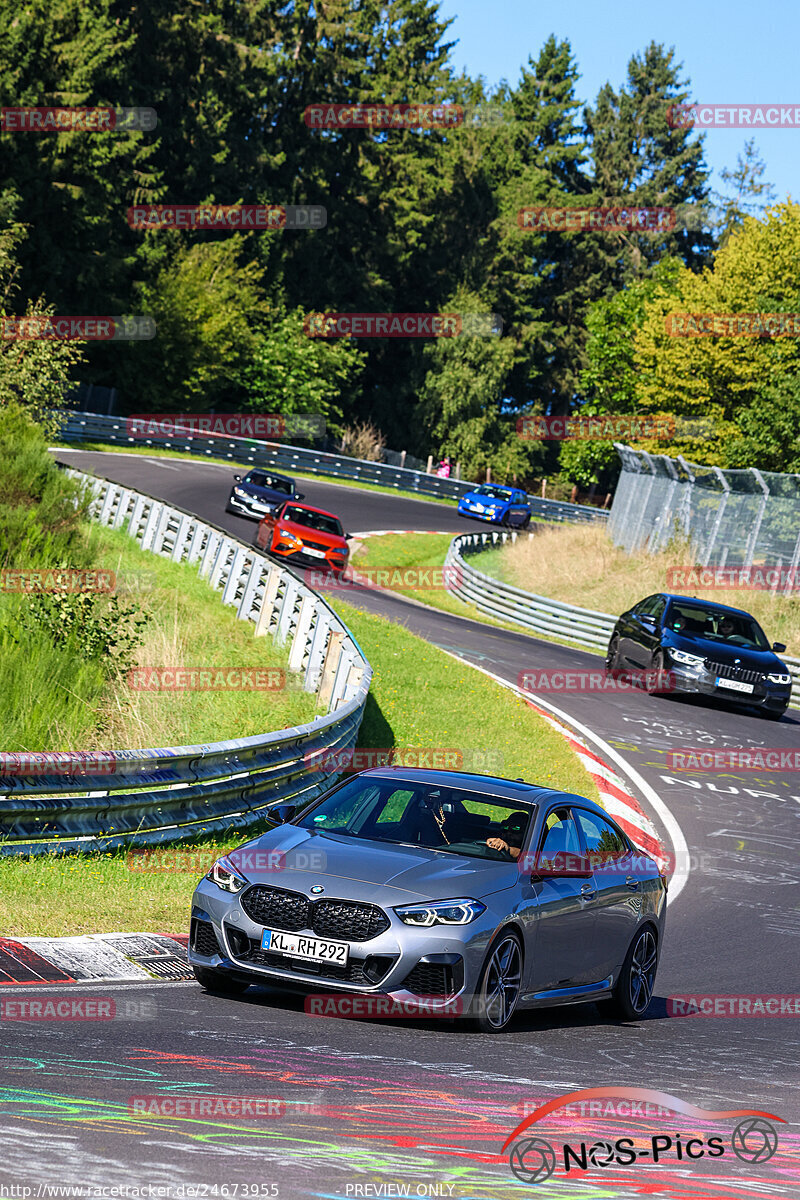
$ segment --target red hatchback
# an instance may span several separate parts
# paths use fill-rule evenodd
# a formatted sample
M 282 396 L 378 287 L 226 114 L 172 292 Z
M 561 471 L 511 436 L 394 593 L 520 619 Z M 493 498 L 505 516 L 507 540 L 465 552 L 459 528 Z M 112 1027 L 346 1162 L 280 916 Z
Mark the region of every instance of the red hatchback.
M 256 544 L 271 554 L 305 567 L 329 568 L 337 572 L 342 572 L 348 563 L 349 549 L 341 523 L 334 514 L 306 505 L 288 502 L 263 517 L 257 529 Z

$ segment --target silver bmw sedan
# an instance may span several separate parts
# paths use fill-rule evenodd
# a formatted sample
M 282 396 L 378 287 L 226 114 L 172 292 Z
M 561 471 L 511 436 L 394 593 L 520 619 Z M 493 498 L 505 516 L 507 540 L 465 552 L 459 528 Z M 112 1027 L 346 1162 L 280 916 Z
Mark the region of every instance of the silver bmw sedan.
M 383 767 L 347 777 L 300 811 L 287 804 L 269 810 L 276 826 L 218 860 L 195 888 L 188 955 L 198 982 L 211 992 L 236 994 L 253 984 L 331 995 L 388 997 L 409 1012 L 452 1014 L 491 1034 L 505 1029 L 518 1009 L 590 1001 L 612 1016 L 628 1020 L 643 1017 L 651 1000 L 665 925 L 667 881 L 656 862 L 634 844 L 601 807 L 586 798 L 523 782 L 459 772 Z

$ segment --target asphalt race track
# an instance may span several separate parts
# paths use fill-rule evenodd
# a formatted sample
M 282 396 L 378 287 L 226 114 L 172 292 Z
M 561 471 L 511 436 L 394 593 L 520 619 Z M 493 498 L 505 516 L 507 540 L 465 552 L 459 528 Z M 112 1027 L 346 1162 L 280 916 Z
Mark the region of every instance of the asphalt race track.
M 670 776 L 664 757 L 672 746 L 799 746 L 798 718 L 775 723 L 690 701 L 656 698 L 637 692 L 543 696 L 604 740 L 666 803 L 688 842 L 691 869 L 682 892 L 670 906 L 654 1001 L 646 1019 L 635 1024 L 607 1023 L 592 1005 L 519 1015 L 508 1033 L 490 1038 L 468 1033 L 445 1021 L 348 1020 L 305 1014 L 302 999 L 257 988 L 236 1000 L 211 997 L 194 984 L 97 985 L 77 992 L 137 1001 L 141 1019 L 64 1023 L 5 1023 L 2 1092 L 4 1139 L 0 1176 L 4 1196 L 36 1195 L 41 1184 L 172 1186 L 163 1197 L 350 1197 L 383 1196 L 523 1197 L 533 1186 L 514 1177 L 500 1147 L 528 1110 L 572 1090 L 615 1085 L 654 1089 L 708 1110 L 756 1109 L 780 1116 L 778 1152 L 767 1162 L 746 1161 L 731 1152 L 732 1119 L 707 1122 L 689 1115 L 561 1110 L 530 1132 L 575 1146 L 627 1136 L 636 1139 L 637 1162 L 557 1175 L 537 1185 L 550 1200 L 641 1196 L 786 1198 L 800 1193 L 797 1018 L 667 1017 L 667 996 L 793 995 L 797 991 L 800 912 L 798 906 L 800 781 L 795 774 Z M 596 657 L 365 591 L 347 600 L 401 622 L 428 640 L 511 682 L 523 668 L 597 668 Z M 251 541 L 256 524 L 223 512 L 235 467 L 69 450 L 60 460 L 158 495 Z M 446 507 L 320 482 L 302 481 L 307 501 L 338 512 L 348 532 L 402 528 L 462 531 L 475 527 Z M 134 1097 L 188 1098 L 234 1096 L 271 1098 L 268 1118 L 140 1117 Z M 678 1161 L 673 1147 L 653 1162 L 651 1136 L 724 1136 L 725 1155 Z M 14 998 L 34 994 L 17 986 Z

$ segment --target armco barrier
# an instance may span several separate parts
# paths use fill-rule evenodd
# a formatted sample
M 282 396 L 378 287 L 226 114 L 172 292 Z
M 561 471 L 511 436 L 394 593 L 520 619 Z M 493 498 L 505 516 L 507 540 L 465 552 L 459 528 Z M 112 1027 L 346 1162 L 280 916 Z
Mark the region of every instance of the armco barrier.
M 91 513 L 101 524 L 126 530 L 145 549 L 178 562 L 197 563 L 199 574 L 221 593 L 222 603 L 236 608 L 239 619 L 255 622 L 255 636 L 268 634 L 290 647 L 288 667 L 327 706 L 328 714 L 299 727 L 211 744 L 110 752 L 113 773 L 93 775 L 12 775 L 0 776 L 0 854 L 107 849 L 177 840 L 245 827 L 264 817 L 266 810 L 276 802 L 308 802 L 333 782 L 337 774 L 314 770 L 306 760 L 310 752 L 344 750 L 355 745 L 373 673 L 354 637 L 327 604 L 288 570 L 268 560 L 262 553 L 186 512 L 119 485 L 70 471 L 71 475 L 85 480 L 92 493 Z
M 116 446 L 158 447 L 190 452 L 195 455 L 226 459 L 249 466 L 266 466 L 286 471 L 367 482 L 391 489 L 405 490 L 442 498 L 457 499 L 476 485 L 469 482 L 443 478 L 418 471 L 284 444 L 237 437 L 209 437 L 205 435 L 134 437 L 127 431 L 124 417 L 117 418 L 88 413 L 64 413 L 60 436 L 66 442 L 100 442 Z M 527 498 L 533 514 L 546 520 L 560 522 L 607 521 L 609 512 L 594 507 L 548 500 L 530 494 Z
M 514 587 L 478 570 L 466 561 L 467 556 L 472 557 L 484 550 L 525 536 L 532 537 L 536 535 L 497 530 L 489 532 L 461 535 L 453 539 L 448 549 L 444 566 L 458 569 L 445 572 L 445 585 L 450 592 L 492 617 L 520 625 L 543 637 L 567 641 L 589 650 L 605 654 L 616 619 L 614 615 L 570 605 Z M 793 678 L 791 707 L 800 709 L 800 658 L 781 655 Z

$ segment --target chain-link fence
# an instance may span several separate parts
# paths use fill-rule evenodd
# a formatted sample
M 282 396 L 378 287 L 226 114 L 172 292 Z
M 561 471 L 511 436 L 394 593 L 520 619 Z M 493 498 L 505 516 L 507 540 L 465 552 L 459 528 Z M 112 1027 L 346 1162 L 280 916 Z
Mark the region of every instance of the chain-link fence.
M 623 466 L 609 518 L 609 532 L 613 542 L 631 552 L 642 549 L 655 554 L 677 538 L 691 543 L 693 559 L 698 566 L 731 567 L 752 567 L 756 565 L 780 569 L 781 589 L 787 592 L 797 587 L 800 559 L 800 476 L 749 469 L 724 469 L 691 463 L 680 456 L 652 455 L 615 442 Z

